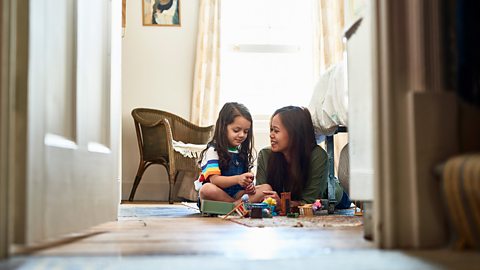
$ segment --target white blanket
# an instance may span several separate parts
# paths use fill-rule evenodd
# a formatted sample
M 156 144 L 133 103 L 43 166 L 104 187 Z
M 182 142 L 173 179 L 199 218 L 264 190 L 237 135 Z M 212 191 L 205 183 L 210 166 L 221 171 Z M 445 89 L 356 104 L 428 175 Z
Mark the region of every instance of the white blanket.
M 186 157 L 198 159 L 200 155 L 201 151 L 202 151 L 206 148 L 206 144 L 194 144 L 186 143 L 179 141 L 173 141 L 173 147 L 175 151 L 180 153 L 184 156 Z
M 339 125 L 347 126 L 348 92 L 346 88 L 344 72 L 344 61 L 334 65 L 321 75 L 319 80 L 316 85 L 309 105 L 309 109 L 312 115 L 312 119 L 316 134 L 319 135 L 333 135 Z

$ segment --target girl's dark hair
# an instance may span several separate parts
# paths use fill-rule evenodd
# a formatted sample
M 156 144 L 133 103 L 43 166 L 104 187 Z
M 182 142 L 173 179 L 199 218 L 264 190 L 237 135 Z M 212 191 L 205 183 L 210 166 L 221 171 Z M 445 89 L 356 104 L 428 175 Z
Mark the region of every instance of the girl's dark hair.
M 228 151 L 229 144 L 227 134 L 227 126 L 235 121 L 233 120 L 239 116 L 243 117 L 248 120 L 251 124 L 247 137 L 240 147 L 239 152 L 239 158 L 245 165 L 245 171 L 248 171 L 253 165 L 253 142 L 254 144 L 253 135 L 253 123 L 251 115 L 248 109 L 242 104 L 234 102 L 229 102 L 224 104 L 224 105 L 220 111 L 215 126 L 214 136 L 211 141 L 208 143 L 207 148 L 202 151 L 199 160 L 200 164 L 207 149 L 212 145 L 218 153 L 220 170 L 223 170 L 227 168 L 231 159 L 231 155 Z
M 290 158 L 290 163 L 288 163 L 283 153 L 277 152 L 272 152 L 268 160 L 267 175 L 268 182 L 276 192 L 281 192 L 290 191 L 292 200 L 300 200 L 303 189 L 306 184 L 310 169 L 311 156 L 313 149 L 316 145 L 315 135 L 310 112 L 305 107 L 292 106 L 288 106 L 276 110 L 270 119 L 272 120 L 274 116 L 278 115 L 288 134 L 289 139 L 288 148 L 288 154 Z

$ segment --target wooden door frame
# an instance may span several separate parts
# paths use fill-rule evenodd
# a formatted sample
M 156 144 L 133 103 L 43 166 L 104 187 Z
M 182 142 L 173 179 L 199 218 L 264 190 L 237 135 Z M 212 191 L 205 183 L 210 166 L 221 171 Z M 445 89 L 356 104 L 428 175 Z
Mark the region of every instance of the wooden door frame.
M 0 141 L 2 151 L 0 155 L 0 221 L 0 258 L 8 257 L 11 245 L 14 241 L 17 227 L 22 227 L 24 225 L 22 217 L 14 216 L 15 208 L 19 207 L 18 200 L 24 198 L 24 194 L 17 190 L 25 184 L 26 150 L 27 97 L 28 91 L 28 0 L 10 1 L 1 0 L 2 12 L 1 28 L 2 26 L 1 37 L 2 42 L 1 53 L 1 113 L 0 117 L 1 121 Z
M 8 182 L 9 152 L 7 147 L 9 139 L 8 132 L 9 128 L 9 118 L 10 114 L 8 106 L 10 102 L 8 87 L 8 62 L 7 58 L 8 46 L 8 32 L 6 31 L 9 27 L 9 21 L 8 14 L 10 1 L 0 0 L 0 53 L 0 119 L 0 192 L 0 259 L 8 257 L 9 238 L 8 227 L 9 214 L 8 207 L 8 189 L 9 187 Z
M 374 240 L 378 248 L 426 248 L 444 246 L 447 242 L 448 233 L 444 225 L 445 212 L 440 210 L 441 200 L 435 201 L 436 209 L 431 206 L 435 184 L 431 166 L 445 157 L 455 153 L 457 139 L 454 134 L 446 134 L 448 130 L 435 126 L 430 131 L 428 124 L 422 128 L 424 118 L 417 113 L 422 110 L 422 105 L 431 106 L 434 111 L 429 113 L 430 120 L 437 120 L 444 115 L 442 106 L 452 100 L 452 106 L 456 105 L 455 99 L 446 91 L 442 79 L 442 42 L 440 29 L 441 25 L 441 7 L 438 1 L 418 1 L 414 0 L 396 1 L 387 1 L 375 0 L 373 4 L 373 38 L 374 110 L 375 114 L 374 125 L 374 140 L 377 146 L 375 150 L 374 211 Z M 425 153 L 428 137 L 433 134 L 445 135 L 447 140 L 443 142 L 438 142 Z M 455 127 L 456 118 L 448 115 L 442 124 Z M 425 223 L 428 217 L 434 218 Z M 429 212 L 438 212 L 434 216 Z M 451 146 L 445 147 L 447 141 Z M 423 128 L 428 132 L 421 133 Z

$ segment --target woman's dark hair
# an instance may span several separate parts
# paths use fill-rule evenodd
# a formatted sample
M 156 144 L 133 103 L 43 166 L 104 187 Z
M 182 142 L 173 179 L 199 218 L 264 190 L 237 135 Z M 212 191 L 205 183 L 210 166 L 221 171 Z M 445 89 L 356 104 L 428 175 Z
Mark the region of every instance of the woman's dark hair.
M 242 104 L 234 102 L 229 102 L 224 104 L 224 105 L 220 111 L 215 125 L 215 129 L 213 138 L 208 144 L 206 149 L 201 152 L 199 163 L 200 163 L 207 149 L 212 145 L 218 153 L 220 170 L 225 170 L 228 166 L 232 155 L 228 152 L 229 144 L 227 134 L 227 126 L 234 122 L 235 118 L 239 116 L 243 117 L 248 120 L 251 124 L 247 137 L 240 147 L 239 152 L 239 157 L 245 165 L 245 171 L 247 171 L 253 166 L 253 142 L 254 144 L 253 135 L 253 123 L 251 115 L 248 109 Z
M 290 163 L 288 163 L 283 153 L 277 152 L 272 152 L 268 160 L 267 175 L 268 182 L 276 192 L 280 192 L 291 191 L 292 200 L 300 200 L 301 196 L 309 175 L 312 150 L 317 145 L 310 112 L 305 107 L 292 106 L 288 106 L 276 110 L 271 119 L 275 116 L 278 115 L 288 134 L 289 141 L 287 150 L 290 158 Z

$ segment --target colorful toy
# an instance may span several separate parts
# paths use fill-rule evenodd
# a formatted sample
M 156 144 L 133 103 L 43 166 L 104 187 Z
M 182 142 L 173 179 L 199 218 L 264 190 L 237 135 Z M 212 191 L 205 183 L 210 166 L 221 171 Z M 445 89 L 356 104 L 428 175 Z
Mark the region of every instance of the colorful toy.
M 278 214 L 275 212 L 275 208 L 277 203 L 276 200 L 271 197 L 267 197 L 269 198 L 264 199 L 264 201 L 262 202 L 267 204 L 269 209 L 270 215 L 275 216 Z
M 318 210 L 321 210 L 322 209 L 322 205 L 321 200 L 317 199 L 312 205 L 312 208 L 314 212 Z

